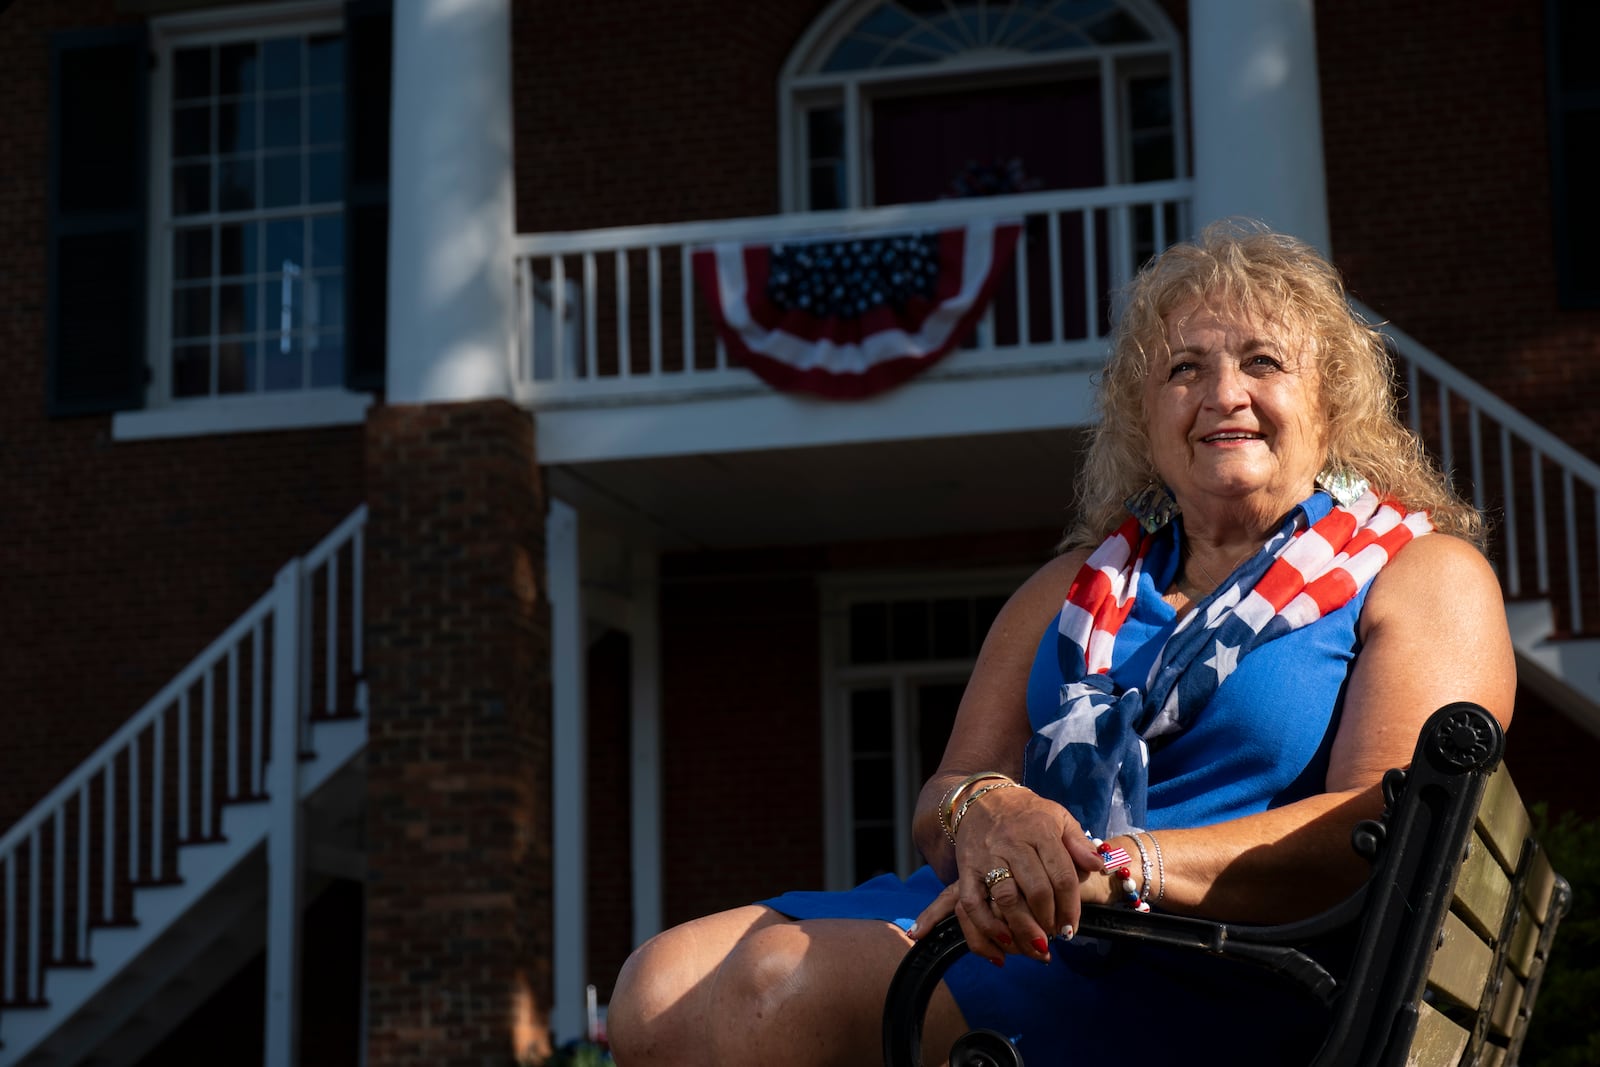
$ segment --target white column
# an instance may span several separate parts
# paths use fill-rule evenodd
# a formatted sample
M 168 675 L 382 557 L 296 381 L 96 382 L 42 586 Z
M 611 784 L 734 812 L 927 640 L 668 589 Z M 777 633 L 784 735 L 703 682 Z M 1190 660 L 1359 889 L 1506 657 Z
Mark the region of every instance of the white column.
M 631 845 L 633 925 L 633 942 L 636 946 L 663 929 L 662 885 L 660 704 L 658 557 L 655 547 L 644 547 L 633 551 L 630 621 L 631 677 Z
M 387 396 L 395 404 L 509 397 L 514 314 L 513 213 L 509 0 L 408 0 L 394 5 Z
M 297 557 L 279 571 L 274 588 L 271 754 L 266 783 L 270 804 L 267 850 L 268 892 L 264 1064 L 268 1067 L 291 1067 L 299 1062 L 300 972 L 303 842 L 301 836 L 299 757 L 301 746 L 301 683 L 304 666 L 300 660 L 303 614 L 301 561 Z
M 580 596 L 577 512 L 568 504 L 552 498 L 546 524 L 547 592 L 551 610 L 552 746 L 553 912 L 554 934 L 552 1036 L 558 1043 L 583 1036 L 586 1028 L 586 834 L 586 735 L 584 685 L 584 617 Z
M 1329 243 L 1313 0 L 1190 0 L 1191 97 L 1195 169 L 1194 223 L 1197 229 L 1222 216 L 1239 215 L 1260 219 L 1329 252 Z

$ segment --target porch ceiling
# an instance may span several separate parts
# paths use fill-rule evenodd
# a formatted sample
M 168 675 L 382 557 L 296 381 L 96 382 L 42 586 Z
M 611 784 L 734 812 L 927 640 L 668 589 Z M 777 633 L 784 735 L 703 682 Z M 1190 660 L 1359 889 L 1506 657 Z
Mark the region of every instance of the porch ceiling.
M 667 549 L 711 549 L 905 538 L 991 531 L 1065 528 L 1069 515 L 1071 488 L 1084 437 L 1082 429 L 1049 429 L 1024 432 L 877 441 L 868 443 L 683 455 L 562 465 L 549 468 L 549 489 L 585 514 L 629 529 Z

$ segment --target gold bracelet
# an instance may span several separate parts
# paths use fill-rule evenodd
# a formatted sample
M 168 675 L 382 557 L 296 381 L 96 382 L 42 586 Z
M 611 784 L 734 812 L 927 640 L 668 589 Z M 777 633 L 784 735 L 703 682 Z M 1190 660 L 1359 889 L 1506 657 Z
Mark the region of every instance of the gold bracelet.
M 952 820 L 952 842 L 960 824 L 972 804 L 986 794 L 995 790 L 1016 786 L 1016 782 L 1007 777 L 1002 780 L 973 791 L 962 804 Z
M 1000 772 L 982 771 L 968 776 L 945 792 L 939 803 L 938 815 L 941 828 L 952 846 L 955 842 L 954 832 L 955 812 L 955 802 L 962 792 L 977 782 L 989 778 L 998 778 L 1010 781 L 1010 777 Z

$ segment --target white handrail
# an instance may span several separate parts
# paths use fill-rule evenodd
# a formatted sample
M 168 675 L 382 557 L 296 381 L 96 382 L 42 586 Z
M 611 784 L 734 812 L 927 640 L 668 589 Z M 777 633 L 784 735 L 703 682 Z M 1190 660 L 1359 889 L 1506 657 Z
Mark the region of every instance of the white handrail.
M 1552 570 L 1560 573 L 1566 589 L 1552 603 L 1559 630 L 1570 634 L 1583 633 L 1585 616 L 1600 616 L 1600 542 L 1581 548 L 1579 534 L 1580 510 L 1600 521 L 1600 464 L 1586 457 L 1363 304 L 1355 307 L 1394 341 L 1405 388 L 1410 425 L 1419 432 L 1459 488 L 1471 487 L 1461 494 L 1494 518 L 1491 551 L 1508 597 L 1552 596 Z M 1459 457 L 1453 446 L 1454 423 L 1463 418 L 1470 436 L 1466 470 L 1453 469 Z M 1480 444 L 1486 421 L 1498 427 L 1499 448 L 1485 450 Z M 1532 554 L 1533 583 L 1524 580 L 1524 551 Z M 1551 473 L 1559 479 L 1560 492 L 1547 494 L 1544 480 Z M 1432 396 L 1423 387 L 1424 378 L 1431 379 L 1436 387 Z M 1499 469 L 1496 478 L 1486 454 Z
M 263 641 L 264 628 L 278 621 L 285 596 L 281 587 L 259 599 L 0 838 L 4 899 L 0 906 L 1 1006 L 40 1000 L 45 970 L 53 964 L 87 962 L 89 930 L 93 924 L 119 919 L 117 902 L 134 885 L 168 878 L 167 848 L 182 844 L 191 827 L 189 779 L 200 780 L 198 841 L 213 835 L 214 806 L 259 796 L 266 764 L 263 683 L 275 691 L 285 684 L 271 675 L 277 656 Z M 362 534 L 367 512 L 364 504 L 299 561 L 301 578 L 293 599 L 307 605 L 320 598 L 326 610 L 316 617 L 297 610 L 287 622 L 302 659 L 296 669 L 302 680 L 288 694 L 301 719 L 313 712 L 307 695 L 320 685 L 327 712 L 344 705 L 357 713 L 366 706 L 360 674 Z M 175 805 L 180 839 L 174 843 L 163 836 L 172 785 L 169 775 L 177 778 Z M 202 744 L 190 747 L 191 694 L 199 687 Z M 240 668 L 249 671 L 249 704 L 241 705 Z M 174 752 L 168 753 L 168 719 L 179 720 Z M 224 671 L 223 709 L 218 708 L 217 672 Z M 236 762 L 246 757 L 250 773 L 242 775 Z M 214 744 L 219 727 L 226 735 Z M 47 871 L 53 883 L 45 893 Z

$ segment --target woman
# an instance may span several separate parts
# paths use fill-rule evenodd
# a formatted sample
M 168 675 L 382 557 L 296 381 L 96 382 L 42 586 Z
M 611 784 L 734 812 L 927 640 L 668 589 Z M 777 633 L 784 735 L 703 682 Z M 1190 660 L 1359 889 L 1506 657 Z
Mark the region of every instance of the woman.
M 999 613 L 980 652 L 941 765 L 922 791 L 912 826 L 929 865 L 905 883 L 887 875 L 846 893 L 797 893 L 687 923 L 644 944 L 623 969 L 609 1022 L 619 1064 L 818 1064 L 878 1062 L 883 993 L 911 938 L 954 911 L 973 951 L 950 970 L 926 1017 L 923 1047 L 941 1051 L 969 1027 L 994 1028 L 1016 1039 L 1031 1066 L 1194 1054 L 1202 1035 L 1225 1033 L 1256 1062 L 1280 1062 L 1303 1052 L 1310 1030 L 1302 1005 L 1253 979 L 1140 948 L 1073 941 L 1081 904 L 1116 902 L 1220 919 L 1278 921 L 1312 914 L 1358 886 L 1364 866 L 1347 844 L 1353 823 L 1381 811 L 1380 775 L 1406 762 L 1429 713 L 1454 699 L 1477 702 L 1508 723 L 1516 681 L 1497 580 L 1477 548 L 1481 520 L 1454 496 L 1394 414 L 1382 337 L 1352 314 L 1335 270 L 1306 244 L 1256 227 L 1224 222 L 1155 259 L 1130 285 L 1100 392 L 1100 420 L 1080 482 L 1080 519 L 1062 554 L 1031 577 Z

